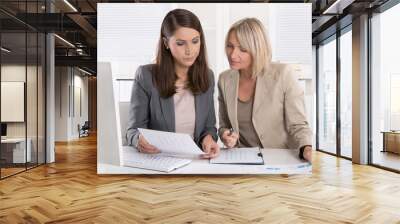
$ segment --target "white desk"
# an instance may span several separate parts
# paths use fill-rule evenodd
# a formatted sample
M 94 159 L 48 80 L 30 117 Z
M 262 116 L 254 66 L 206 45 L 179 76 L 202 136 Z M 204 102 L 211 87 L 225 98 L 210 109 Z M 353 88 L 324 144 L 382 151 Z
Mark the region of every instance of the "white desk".
M 308 163 L 299 159 L 297 150 L 281 149 L 261 149 L 264 160 L 264 165 L 243 165 L 221 164 L 210 164 L 208 159 L 198 159 L 194 160 L 188 165 L 180 168 L 169 173 L 155 171 L 137 168 L 121 166 L 109 164 L 98 164 L 97 169 L 98 174 L 177 174 L 311 174 L 312 168 L 311 164 Z M 132 150 L 137 150 L 131 147 L 123 147 L 123 157 L 130 156 Z
M 30 138 L 27 138 L 27 142 L 26 153 L 25 155 L 25 138 L 8 138 L 4 139 L 1 139 L 1 144 L 4 145 L 14 145 L 12 149 L 12 154 L 13 158 L 12 163 L 25 163 L 26 157 L 28 162 L 32 161 L 31 160 L 31 145 L 32 143 Z

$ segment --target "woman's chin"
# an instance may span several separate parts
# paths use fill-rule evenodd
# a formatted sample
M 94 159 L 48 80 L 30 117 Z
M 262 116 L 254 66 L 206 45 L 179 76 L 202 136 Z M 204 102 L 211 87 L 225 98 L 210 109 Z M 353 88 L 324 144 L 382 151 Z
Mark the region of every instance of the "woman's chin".
M 183 63 L 183 65 L 187 67 L 190 67 L 195 63 L 191 61 L 191 62 L 186 61 L 186 62 Z
M 178 63 L 179 67 L 184 68 L 188 68 L 192 66 L 193 64 L 194 63 L 182 62 L 178 62 L 177 65 Z
M 241 68 L 239 66 L 231 65 L 230 64 L 230 68 L 234 70 L 238 70 Z

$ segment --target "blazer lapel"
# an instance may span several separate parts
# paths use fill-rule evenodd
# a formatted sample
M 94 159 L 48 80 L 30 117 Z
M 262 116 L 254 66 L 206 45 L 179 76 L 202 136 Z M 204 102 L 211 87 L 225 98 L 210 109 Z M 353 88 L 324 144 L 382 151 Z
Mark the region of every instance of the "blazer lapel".
M 226 101 L 228 115 L 231 122 L 232 128 L 237 132 L 239 131 L 237 113 L 238 88 L 239 84 L 239 72 L 235 70 L 232 71 L 234 71 L 229 78 L 227 85 L 225 87 L 226 95 L 227 103 Z
M 259 109 L 262 108 L 262 104 L 267 100 L 264 100 L 268 93 L 268 84 L 269 80 L 271 77 L 269 73 L 265 73 L 261 76 L 258 76 L 257 79 L 255 92 L 253 105 L 253 109 L 252 116 L 256 118 L 256 114 Z
M 194 94 L 195 108 L 195 125 L 194 136 L 196 140 L 200 135 L 202 130 L 199 129 L 202 127 L 199 127 L 200 122 L 203 120 L 204 116 L 207 116 L 208 110 L 208 108 L 206 108 L 208 102 L 203 102 L 207 99 L 206 98 L 205 94 L 196 94 L 195 96 Z
M 164 118 L 167 129 L 171 132 L 175 132 L 175 115 L 173 98 L 174 97 L 170 97 L 166 98 L 160 97 L 161 110 Z

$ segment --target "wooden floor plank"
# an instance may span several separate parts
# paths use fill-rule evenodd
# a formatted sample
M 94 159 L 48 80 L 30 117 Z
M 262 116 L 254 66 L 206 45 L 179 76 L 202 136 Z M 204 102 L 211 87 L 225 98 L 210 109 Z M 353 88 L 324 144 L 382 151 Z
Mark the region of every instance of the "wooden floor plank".
M 170 176 L 157 175 L 153 176 L 137 175 L 97 175 L 96 158 L 96 137 L 92 136 L 78 141 L 56 144 L 56 163 L 42 166 L 0 181 L 0 223 L 213 223 L 400 223 L 400 175 L 373 167 L 352 164 L 350 161 L 341 159 L 319 152 L 314 152 L 313 175 L 192 175 Z

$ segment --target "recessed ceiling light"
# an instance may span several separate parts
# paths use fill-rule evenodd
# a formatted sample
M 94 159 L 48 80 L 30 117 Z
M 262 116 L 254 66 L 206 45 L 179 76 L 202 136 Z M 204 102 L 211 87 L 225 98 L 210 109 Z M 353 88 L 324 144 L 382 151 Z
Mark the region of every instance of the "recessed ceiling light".
M 4 47 L 1 47 L 1 51 L 3 51 L 7 53 L 10 53 L 12 51 Z
M 354 2 L 356 0 L 337 0 L 331 4 L 327 9 L 326 8 L 322 14 L 342 14 L 344 9 Z
M 91 76 L 93 75 L 89 72 L 78 67 L 78 71 L 79 70 L 84 73 L 90 76 Z
M 67 1 L 69 0 L 64 0 L 64 1 L 73 11 L 78 12 L 78 10 L 69 2 Z
M 75 45 L 74 45 L 70 42 L 60 36 L 56 34 L 53 35 L 68 45 L 74 48 L 75 48 Z

